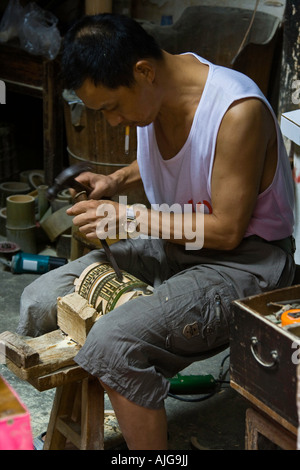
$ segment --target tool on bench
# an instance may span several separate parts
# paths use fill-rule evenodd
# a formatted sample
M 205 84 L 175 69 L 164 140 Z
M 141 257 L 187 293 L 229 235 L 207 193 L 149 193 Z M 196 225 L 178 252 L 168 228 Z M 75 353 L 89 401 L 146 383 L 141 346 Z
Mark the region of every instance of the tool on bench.
M 83 162 L 78 164 L 73 165 L 65 169 L 55 178 L 54 183 L 47 191 L 47 197 L 49 200 L 53 200 L 61 190 L 71 188 L 75 190 L 76 194 L 74 198 L 76 201 L 81 200 L 81 192 L 86 194 L 85 200 L 91 192 L 91 188 L 88 187 L 78 182 L 75 178 L 81 173 L 92 170 L 92 167 L 87 163 Z
M 282 327 L 286 327 L 293 324 L 298 323 L 300 324 L 300 299 L 290 299 L 292 300 L 287 300 L 272 302 L 269 303 L 268 306 L 276 306 L 281 308 L 273 314 L 279 322 L 280 320 Z
M 59 191 L 66 188 L 71 188 L 75 190 L 76 194 L 73 199 L 77 202 L 88 199 L 88 196 L 92 189 L 88 187 L 79 182 L 75 178 L 81 173 L 87 171 L 91 171 L 91 166 L 87 163 L 83 162 L 83 163 L 76 164 L 69 167 L 64 170 L 55 178 L 54 183 L 47 191 L 47 196 L 50 200 L 56 197 Z M 119 281 L 122 281 L 123 277 L 122 273 L 116 262 L 116 261 L 105 239 L 99 239 L 102 245 L 107 257 L 113 268 Z
M 281 318 L 281 322 L 283 327 L 284 326 L 289 325 L 297 323 L 300 324 L 300 309 L 298 308 L 291 308 L 282 313 Z

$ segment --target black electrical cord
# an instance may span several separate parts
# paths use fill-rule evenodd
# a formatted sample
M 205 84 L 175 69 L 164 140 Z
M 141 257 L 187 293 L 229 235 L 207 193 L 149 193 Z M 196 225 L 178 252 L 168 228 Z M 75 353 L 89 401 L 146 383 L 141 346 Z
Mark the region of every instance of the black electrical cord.
M 200 402 L 208 399 L 215 395 L 216 391 L 215 391 L 210 394 L 202 396 L 203 397 L 193 398 L 185 398 L 181 396 L 175 395 L 171 393 L 168 393 L 168 396 L 177 400 L 187 402 Z

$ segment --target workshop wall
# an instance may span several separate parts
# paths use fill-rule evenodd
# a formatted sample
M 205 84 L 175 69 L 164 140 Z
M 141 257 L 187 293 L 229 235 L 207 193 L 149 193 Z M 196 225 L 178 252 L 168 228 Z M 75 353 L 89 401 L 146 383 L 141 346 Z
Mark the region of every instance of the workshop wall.
M 133 15 L 137 18 L 147 19 L 159 24 L 161 23 L 162 17 L 171 16 L 174 22 L 178 20 L 182 13 L 187 7 L 201 5 L 229 7 L 242 8 L 252 10 L 256 7 L 256 0 L 132 0 L 133 10 Z M 260 0 L 258 7 L 258 11 L 263 11 L 267 13 L 271 13 L 279 17 L 283 17 L 286 0 L 274 1 Z M 114 0 L 114 3 L 118 3 L 118 0 Z
M 279 109 L 278 115 L 281 116 L 282 113 L 292 111 L 300 108 L 300 28 L 300 5 L 298 0 L 287 0 L 284 21 L 283 49 L 280 82 Z M 299 146 L 287 139 L 284 140 L 293 166 L 293 170 L 295 190 L 295 226 L 294 235 L 296 242 L 296 248 L 295 259 L 297 264 L 300 264 L 300 146 Z
M 281 73 L 279 109 L 280 113 L 298 109 L 300 104 L 300 5 L 298 0 L 287 0 L 285 13 L 284 16 L 284 26 L 283 51 Z
M 202 5 L 244 8 L 251 10 L 255 9 L 256 0 L 113 0 L 113 11 L 120 13 L 125 13 L 129 11 L 132 17 L 147 19 L 156 23 L 160 24 L 162 16 L 172 16 L 174 23 L 180 17 L 185 8 L 192 6 Z M 37 0 L 35 1 L 40 7 L 51 11 L 59 18 L 61 30 L 65 30 L 68 25 L 75 19 L 84 14 L 84 0 Z M 258 10 L 273 14 L 279 17 L 283 17 L 286 0 L 274 1 L 276 0 L 259 0 Z M 9 0 L 1 0 L 0 5 L 0 18 L 7 7 Z M 20 4 L 24 6 L 33 0 L 20 0 Z

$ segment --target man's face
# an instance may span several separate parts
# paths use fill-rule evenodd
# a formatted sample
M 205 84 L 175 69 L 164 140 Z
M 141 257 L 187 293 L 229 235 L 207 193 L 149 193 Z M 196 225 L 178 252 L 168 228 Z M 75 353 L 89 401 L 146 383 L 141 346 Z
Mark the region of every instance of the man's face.
M 122 86 L 116 89 L 112 89 L 99 85 L 96 86 L 91 80 L 87 79 L 83 84 L 76 92 L 77 95 L 88 108 L 101 111 L 111 126 L 115 126 L 119 125 L 135 127 L 137 126 L 142 127 L 152 123 L 158 112 L 156 101 L 154 94 L 154 89 L 146 83 L 136 82 L 130 88 Z

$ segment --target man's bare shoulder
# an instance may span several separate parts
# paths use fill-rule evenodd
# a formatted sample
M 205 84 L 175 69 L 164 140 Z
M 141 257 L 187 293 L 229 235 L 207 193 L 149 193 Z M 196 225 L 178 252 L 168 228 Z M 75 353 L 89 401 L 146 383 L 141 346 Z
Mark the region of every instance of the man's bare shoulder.
M 245 137 L 246 136 L 252 137 L 258 135 L 270 138 L 275 131 L 274 120 L 270 111 L 264 102 L 258 98 L 249 98 L 245 99 L 239 100 L 233 103 L 225 114 L 220 129 L 220 134 L 224 136 L 227 132 L 236 134 L 238 132 Z
M 261 99 L 254 97 L 247 98 L 235 101 L 229 108 L 225 114 L 224 118 L 228 123 L 233 122 L 233 123 L 242 122 L 248 123 L 255 120 L 260 120 L 264 121 L 266 119 L 272 121 L 272 116 L 270 111 L 265 104 Z

